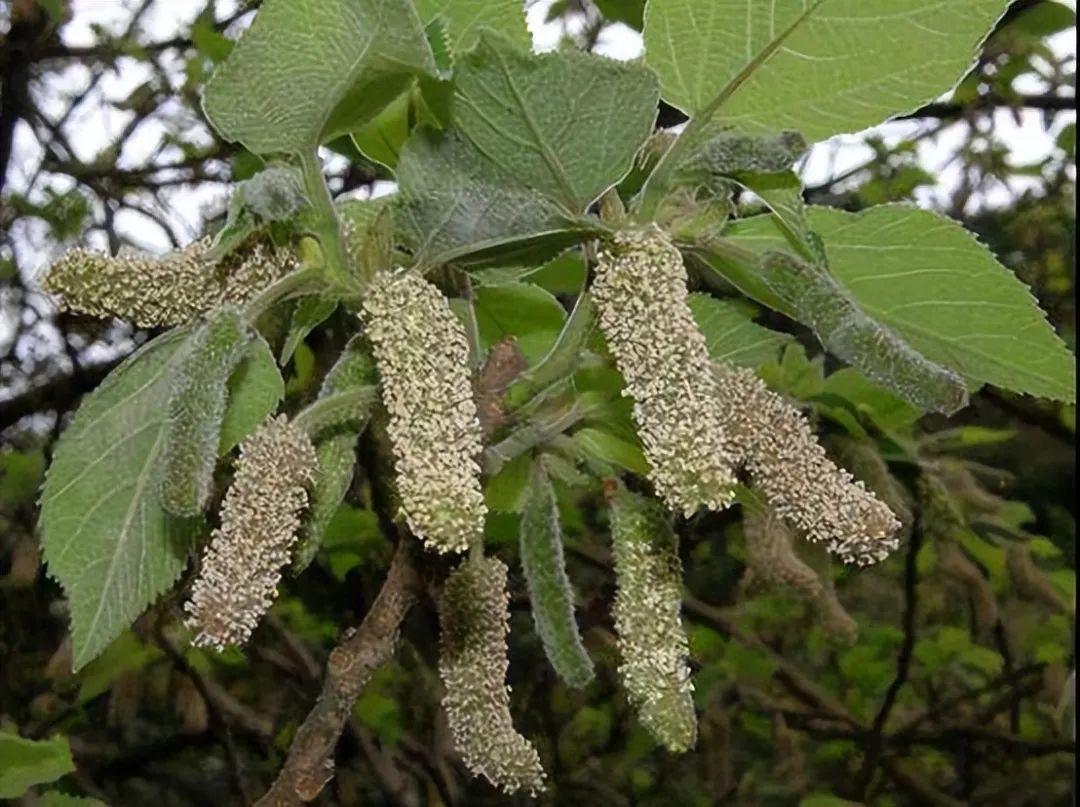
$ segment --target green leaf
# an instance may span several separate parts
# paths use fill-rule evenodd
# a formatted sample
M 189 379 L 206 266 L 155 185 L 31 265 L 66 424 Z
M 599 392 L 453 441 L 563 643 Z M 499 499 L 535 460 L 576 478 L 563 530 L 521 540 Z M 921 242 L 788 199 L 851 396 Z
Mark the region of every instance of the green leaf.
M 435 264 L 456 261 L 509 244 L 556 239 L 556 248 L 577 239 L 575 233 L 588 231 L 566 217 L 552 202 L 503 174 L 455 131 L 441 132 L 423 128 L 415 130 L 403 149 L 396 173 L 401 191 L 396 209 L 405 240 L 418 263 Z
M 918 408 L 869 379 L 859 371 L 853 368 L 843 368 L 827 376 L 821 395 L 837 396 L 846 400 L 858 411 L 864 412 L 879 426 L 887 430 L 897 430 L 909 427 L 921 417 L 922 413 Z
M 1075 400 L 1075 359 L 1047 321 L 1028 288 L 967 231 L 958 224 L 930 211 L 890 204 L 854 214 L 819 206 L 808 208 L 810 226 L 826 243 L 832 275 L 849 290 L 867 314 L 893 329 L 928 359 L 952 368 L 972 380 L 1010 390 L 1071 402 Z M 779 243 L 775 227 L 763 216 L 732 225 L 731 234 L 738 243 L 757 251 Z
M 499 471 L 488 478 L 484 488 L 485 503 L 490 511 L 501 513 L 520 513 L 527 500 L 533 459 L 531 453 L 526 452 L 505 463 Z
M 0 454 L 0 504 L 7 508 L 14 509 L 33 500 L 39 488 L 45 469 L 45 457 L 40 449 L 32 449 L 21 451 L 5 448 Z
M 581 640 L 574 614 L 574 592 L 566 572 L 563 548 L 563 538 L 555 492 L 547 475 L 540 465 L 534 464 L 520 525 L 519 542 L 522 567 L 526 578 L 534 622 L 548 659 L 557 674 L 571 687 L 584 688 L 594 676 L 593 664 Z
M 77 704 L 82 705 L 108 691 L 118 677 L 128 674 L 138 673 L 150 664 L 164 658 L 164 652 L 156 646 L 144 644 L 129 630 L 125 630 L 98 656 L 79 672 L 80 686 L 75 700 Z
M 476 288 L 474 292 L 474 309 L 482 346 L 485 350 L 505 336 L 514 336 L 523 355 L 531 366 L 545 355 L 556 341 L 566 318 L 566 311 L 553 295 L 536 285 L 528 283 L 516 283 L 506 285 Z
M 19 798 L 32 786 L 54 781 L 75 770 L 67 739 L 62 737 L 39 741 L 28 740 L 6 731 L 0 731 L 0 798 Z
M 521 0 L 416 0 L 416 7 L 422 24 L 426 26 L 435 19 L 440 19 L 449 35 L 452 52 L 456 54 L 464 52 L 475 44 L 483 27 L 495 28 L 521 48 L 528 50 L 531 46 L 531 37 L 526 26 Z
M 659 76 L 664 99 L 693 116 L 713 117 L 743 132 L 769 134 L 787 129 L 801 132 L 812 143 L 839 133 L 858 131 L 933 100 L 954 85 L 972 64 L 978 46 L 1007 6 L 1007 0 L 887 0 L 773 0 L 769 3 L 728 0 L 666 0 L 647 4 L 644 29 L 646 60 Z
M 410 0 L 265 0 L 251 25 L 206 85 L 204 111 L 222 136 L 260 154 L 279 152 L 306 153 L 322 142 L 352 130 L 373 117 L 395 98 L 416 74 L 435 72 L 433 58 Z
M 564 52 L 536 55 L 519 48 L 503 36 L 484 31 L 476 47 L 461 58 L 455 71 L 454 121 L 464 136 L 506 173 L 560 204 L 569 215 L 579 214 L 630 170 L 633 158 L 652 130 L 659 98 L 655 77 L 643 66 L 575 52 Z
M 777 358 L 781 349 L 793 339 L 790 335 L 773 331 L 755 324 L 745 305 L 729 300 L 720 300 L 705 294 L 693 294 L 687 299 L 697 324 L 706 339 L 710 357 L 716 361 L 727 361 L 738 365 L 754 368 L 763 363 Z
M 257 428 L 275 409 L 284 396 L 284 383 L 270 347 L 260 336 L 251 341 L 247 353 L 229 379 L 229 403 L 222 423 L 219 454 L 225 455 Z
M 411 98 L 410 92 L 403 92 L 371 120 L 352 133 L 353 142 L 364 155 L 392 170 L 397 164 L 402 147 L 409 135 Z
M 576 431 L 572 436 L 574 446 L 590 459 L 603 465 L 609 464 L 640 475 L 646 475 L 649 471 L 649 465 L 640 447 L 600 428 L 586 427 Z
M 121 364 L 83 403 L 59 441 L 46 478 L 41 511 L 42 545 L 50 574 L 61 583 L 69 601 L 75 670 L 84 666 L 176 580 L 186 563 L 193 524 L 168 515 L 159 501 L 160 459 L 164 449 L 168 401 L 172 379 L 184 354 L 189 331 L 180 327 L 158 337 Z
M 282 365 L 286 364 L 290 361 L 298 346 L 312 331 L 330 317 L 337 308 L 338 302 L 332 297 L 314 294 L 300 298 L 293 309 L 290 320 L 289 328 L 282 346 L 279 360 Z

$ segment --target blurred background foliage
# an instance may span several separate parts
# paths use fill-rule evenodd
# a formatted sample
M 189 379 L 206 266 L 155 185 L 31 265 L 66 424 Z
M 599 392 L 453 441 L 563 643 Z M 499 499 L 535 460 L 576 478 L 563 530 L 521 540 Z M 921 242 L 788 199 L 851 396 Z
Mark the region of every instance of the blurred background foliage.
M 520 573 L 513 576 L 511 682 L 519 728 L 537 743 L 552 779 L 543 803 L 566 805 L 1071 805 L 1075 748 L 1073 696 L 1075 585 L 1075 408 L 984 388 L 958 417 L 918 419 L 903 403 L 821 357 L 807 334 L 793 330 L 794 341 L 765 350 L 758 370 L 774 388 L 802 401 L 837 457 L 913 517 L 900 553 L 866 571 L 842 568 L 801 547 L 807 560 L 832 578 L 840 601 L 860 629 L 854 644 L 830 634 L 818 614 L 787 592 L 743 586 L 744 543 L 738 514 L 708 514 L 679 523 L 701 733 L 695 751 L 678 757 L 657 748 L 632 715 L 616 682 L 610 563 L 598 489 L 583 496 L 560 490 L 571 576 L 579 593 L 579 619 L 599 676 L 583 693 L 557 683 L 533 631 Z M 34 274 L 71 244 L 168 250 L 221 223 L 228 183 L 252 175 L 259 159 L 214 138 L 198 107 L 199 87 L 257 4 L 208 0 L 111 2 L 114 22 L 85 24 L 88 0 L 0 0 L 0 733 L 0 795 L 21 804 L 206 805 L 250 803 L 269 783 L 318 688 L 322 664 L 344 627 L 360 620 L 378 589 L 392 550 L 371 508 L 371 475 L 360 475 L 309 572 L 291 582 L 248 648 L 218 656 L 187 647 L 177 630 L 178 594 L 158 605 L 76 677 L 71 675 L 62 593 L 41 569 L 35 528 L 37 492 L 54 439 L 80 398 L 148 333 L 59 312 L 35 287 Z M 1067 343 L 1075 349 L 1075 53 L 1059 45 L 1076 27 L 1073 7 L 1048 0 L 1019 0 L 1002 20 L 972 71 L 950 96 L 858 138 L 865 158 L 806 188 L 808 201 L 855 210 L 874 204 L 919 201 L 961 220 L 1028 284 Z M 401 650 L 366 689 L 338 751 L 336 777 L 318 804 L 503 804 L 512 802 L 457 766 L 438 704 L 435 612 L 429 604 L 409 617 Z M 641 26 L 642 1 L 557 0 L 529 13 L 566 47 L 597 49 Z M 287 366 L 289 404 L 309 399 L 351 326 L 339 312 L 310 334 Z M 342 141 L 325 158 L 334 191 L 364 196 L 385 187 L 386 171 Z M 491 544 L 515 561 L 517 519 L 503 498 L 514 490 L 511 466 L 489 488 Z M 1016 159 L 1016 123 L 1033 119 L 1054 145 L 1034 163 Z M 580 263 L 570 256 L 535 275 L 555 295 L 576 289 Z M 497 332 L 543 341 L 551 319 L 526 313 Z M 943 165 L 927 166 L 927 143 L 947 153 Z M 662 107 L 660 122 L 677 124 L 679 112 Z

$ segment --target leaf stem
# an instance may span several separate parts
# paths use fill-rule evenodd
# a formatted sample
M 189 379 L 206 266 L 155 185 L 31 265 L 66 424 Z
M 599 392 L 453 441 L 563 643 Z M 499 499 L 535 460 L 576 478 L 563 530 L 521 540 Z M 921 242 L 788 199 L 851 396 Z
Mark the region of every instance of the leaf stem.
M 243 319 L 247 324 L 253 325 L 258 318 L 273 305 L 281 301 L 319 287 L 322 279 L 322 271 L 318 268 L 303 268 L 285 275 L 261 292 L 244 306 Z
M 301 167 L 306 192 L 315 214 L 313 224 L 314 234 L 322 248 L 325 264 L 324 268 L 329 284 L 343 291 L 351 293 L 357 290 L 358 282 L 349 269 L 349 264 L 339 226 L 337 214 L 316 152 L 312 151 L 301 155 Z

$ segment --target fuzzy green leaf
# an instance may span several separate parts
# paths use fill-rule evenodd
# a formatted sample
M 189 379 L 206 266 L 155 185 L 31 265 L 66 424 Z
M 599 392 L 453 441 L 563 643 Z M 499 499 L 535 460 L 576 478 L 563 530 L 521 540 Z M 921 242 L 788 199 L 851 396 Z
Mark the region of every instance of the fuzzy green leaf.
M 505 285 L 476 288 L 474 292 L 474 308 L 482 347 L 486 349 L 506 336 L 515 336 L 518 347 L 527 361 L 533 364 L 545 355 L 558 338 L 566 318 L 565 310 L 555 297 L 540 287 L 529 283 L 514 283 Z
M 192 525 L 165 513 L 159 499 L 160 461 L 164 449 L 170 384 L 185 354 L 188 329 L 175 329 L 150 342 L 117 368 L 83 403 L 59 441 L 45 481 L 41 512 L 42 546 L 49 573 L 62 584 L 69 602 L 73 648 L 73 665 L 76 671 L 92 659 L 177 579 L 185 564 Z
M 420 128 L 413 133 L 402 152 L 396 174 L 401 191 L 396 210 L 405 239 L 419 262 L 434 264 L 447 262 L 515 243 L 555 239 L 556 246 L 572 242 L 583 226 L 568 219 L 552 202 L 504 174 L 454 131 L 442 133 Z
M 630 170 L 634 156 L 653 130 L 659 91 L 655 77 L 644 67 L 571 51 L 538 55 L 523 50 L 501 35 L 485 30 L 474 49 L 460 58 L 455 73 L 454 119 L 463 136 L 508 174 L 560 204 L 569 215 L 579 214 Z
M 256 336 L 249 344 L 248 351 L 229 379 L 228 405 L 221 428 L 219 454 L 225 455 L 257 428 L 276 407 L 284 396 L 284 383 L 270 348 L 263 338 Z
M 449 36 L 452 53 L 461 53 L 473 46 L 485 26 L 497 29 L 520 47 L 527 49 L 531 47 L 531 37 L 526 26 L 522 3 L 518 0 L 416 0 L 416 7 L 422 24 L 426 26 L 435 19 L 440 19 Z
M 571 687 L 582 688 L 594 677 L 593 665 L 581 641 L 574 615 L 574 593 L 565 568 L 560 520 L 554 490 L 549 479 L 539 464 L 534 464 L 530 484 L 530 491 L 522 512 L 519 535 L 521 560 L 528 587 L 534 622 L 549 660 L 558 675 Z
M 978 46 L 1007 7 L 1007 0 L 782 0 L 665 0 L 647 4 L 644 29 L 646 60 L 660 78 L 664 99 L 694 116 L 715 117 L 742 132 L 768 134 L 786 129 L 800 132 L 812 143 L 839 133 L 857 131 L 916 108 L 951 88 L 971 65 Z
M 962 226 L 933 212 L 891 204 L 854 213 L 819 207 L 808 208 L 809 225 L 826 243 L 831 273 L 852 295 L 867 314 L 891 328 L 928 359 L 954 369 L 970 379 L 1018 392 L 1071 402 L 1075 400 L 1075 359 L 1039 308 L 1029 289 Z M 733 225 L 729 234 L 743 246 L 758 252 L 784 244 L 769 217 L 756 217 Z
M 0 731 L 0 798 L 19 798 L 32 786 L 54 781 L 75 770 L 67 739 L 62 737 L 39 741 L 29 740 L 5 731 Z
M 203 103 L 207 116 L 225 139 L 240 143 L 257 155 L 279 152 L 308 153 L 318 144 L 353 129 L 375 116 L 406 87 L 414 75 L 434 73 L 434 62 L 412 3 L 407 0 L 265 0 L 251 25 L 207 84 Z
M 693 294 L 687 299 L 697 324 L 706 339 L 710 357 L 716 361 L 725 361 L 752 368 L 778 357 L 779 351 L 792 339 L 790 335 L 770 330 L 754 323 L 744 304 L 728 300 L 720 300 L 705 294 Z

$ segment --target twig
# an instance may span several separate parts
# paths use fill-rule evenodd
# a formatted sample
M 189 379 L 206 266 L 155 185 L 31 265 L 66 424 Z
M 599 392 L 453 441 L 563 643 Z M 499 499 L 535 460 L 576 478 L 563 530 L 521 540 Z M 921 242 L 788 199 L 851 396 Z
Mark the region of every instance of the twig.
M 905 559 L 904 582 L 905 609 L 902 618 L 903 640 L 898 654 L 896 675 L 887 690 L 870 729 L 863 762 L 855 781 L 856 798 L 862 798 L 871 781 L 883 743 L 884 728 L 894 706 L 899 692 L 908 680 L 916 639 L 917 586 L 918 582 L 917 556 L 923 542 L 922 513 L 916 513 L 913 520 Z
M 412 562 L 410 543 L 404 539 L 398 546 L 382 588 L 358 629 L 348 631 L 329 657 L 322 693 L 295 735 L 285 765 L 267 793 L 256 802 L 256 807 L 295 807 L 316 798 L 333 775 L 332 756 L 337 742 L 351 715 L 353 704 L 377 668 L 390 658 L 396 647 L 401 625 L 407 613 L 416 601 L 420 588 L 420 578 Z

